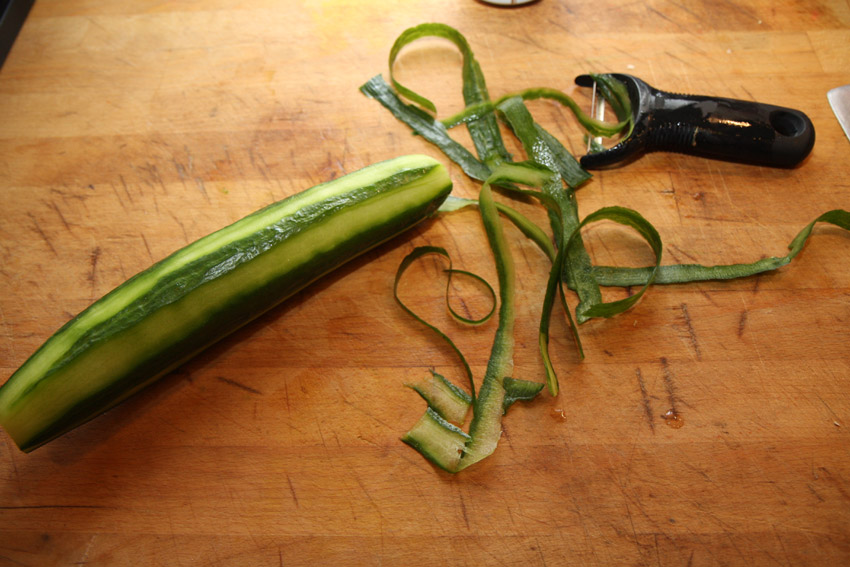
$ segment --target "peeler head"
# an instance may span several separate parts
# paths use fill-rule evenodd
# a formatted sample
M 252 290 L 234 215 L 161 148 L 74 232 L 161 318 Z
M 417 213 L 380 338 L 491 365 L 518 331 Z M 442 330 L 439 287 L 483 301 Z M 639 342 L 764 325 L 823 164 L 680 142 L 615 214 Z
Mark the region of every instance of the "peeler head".
M 582 166 L 588 169 L 596 169 L 632 161 L 644 153 L 654 151 L 669 151 L 728 161 L 785 168 L 797 166 L 811 152 L 815 138 L 815 131 L 810 119 L 802 111 L 763 103 L 710 96 L 676 94 L 659 90 L 632 75 L 616 73 L 609 75 L 625 86 L 631 106 L 631 131 L 618 143 L 610 148 L 583 156 L 580 160 Z M 576 85 L 586 87 L 593 86 L 595 79 L 590 75 L 581 75 L 575 78 Z
M 634 130 L 640 116 L 640 109 L 641 90 L 646 90 L 650 87 L 638 78 L 626 74 L 615 73 L 608 75 L 624 85 L 628 94 L 631 110 L 632 129 L 625 138 L 616 145 L 602 151 L 590 153 L 580 158 L 581 165 L 587 169 L 595 169 L 631 161 L 643 153 L 645 149 L 638 138 L 634 137 Z M 595 82 L 594 77 L 588 74 L 583 74 L 575 77 L 575 84 L 584 87 L 593 87 Z

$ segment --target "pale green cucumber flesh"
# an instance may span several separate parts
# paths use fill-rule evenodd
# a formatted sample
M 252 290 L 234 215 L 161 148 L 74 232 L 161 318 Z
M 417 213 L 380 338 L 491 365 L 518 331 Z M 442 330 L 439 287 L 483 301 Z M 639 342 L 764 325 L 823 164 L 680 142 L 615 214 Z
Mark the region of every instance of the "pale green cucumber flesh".
M 444 419 L 435 411 L 430 406 L 423 415 L 411 429 L 402 437 L 402 441 L 414 448 L 434 464 L 449 472 L 456 472 L 465 446 L 470 440 L 469 435 Z
M 178 251 L 110 292 L 59 330 L 0 389 L 0 423 L 23 451 L 32 450 L 108 409 L 336 267 L 396 235 L 432 214 L 451 191 L 451 182 L 443 166 L 427 156 L 406 156 L 376 164 L 273 204 Z
M 428 406 L 444 419 L 459 426 L 464 422 L 472 401 L 470 395 L 449 381 L 443 376 L 431 370 L 431 379 L 407 385 L 414 390 L 427 402 Z

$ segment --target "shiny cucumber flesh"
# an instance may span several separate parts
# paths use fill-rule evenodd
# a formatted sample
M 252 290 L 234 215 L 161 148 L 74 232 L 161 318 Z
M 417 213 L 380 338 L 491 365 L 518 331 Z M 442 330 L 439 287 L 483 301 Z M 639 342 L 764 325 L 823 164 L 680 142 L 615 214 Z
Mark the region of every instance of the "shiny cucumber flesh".
M 183 248 L 120 285 L 63 326 L 28 359 L 0 389 L 0 424 L 23 451 L 30 451 L 102 413 L 325 274 L 362 253 L 404 231 L 433 214 L 451 191 L 452 183 L 443 165 L 428 156 L 412 155 L 381 162 L 317 186 L 270 205 Z

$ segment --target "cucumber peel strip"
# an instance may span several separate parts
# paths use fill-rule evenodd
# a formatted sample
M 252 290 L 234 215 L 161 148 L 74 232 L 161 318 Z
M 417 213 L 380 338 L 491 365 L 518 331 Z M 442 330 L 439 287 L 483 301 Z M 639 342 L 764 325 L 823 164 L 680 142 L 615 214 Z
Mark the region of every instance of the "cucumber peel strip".
M 626 298 L 611 302 L 600 302 L 586 308 L 582 315 L 587 318 L 600 317 L 611 317 L 627 310 L 633 306 L 647 290 L 654 281 L 661 262 L 663 248 L 661 238 L 654 226 L 650 223 L 636 211 L 622 207 L 613 206 L 602 208 L 587 216 L 582 222 L 570 238 L 567 244 L 567 250 L 571 247 L 581 228 L 592 222 L 607 219 L 633 228 L 649 243 L 656 257 L 656 263 L 651 268 L 642 288 L 634 294 Z
M 395 78 L 393 68 L 401 49 L 419 38 L 436 37 L 448 40 L 455 44 L 462 54 L 463 99 L 467 106 L 488 102 L 489 96 L 483 73 L 465 37 L 457 30 L 447 25 L 439 23 L 425 23 L 405 30 L 394 43 L 389 53 L 389 65 L 391 82 L 398 93 L 428 110 L 436 113 L 436 108 L 431 101 L 400 84 Z M 490 167 L 511 159 L 504 145 L 496 118 L 491 114 L 486 114 L 466 122 L 471 138 L 481 160 Z
M 564 255 L 563 250 L 556 250 L 551 241 L 542 229 L 516 210 L 496 201 L 495 205 L 498 211 L 515 225 L 525 235 L 537 244 L 540 248 L 553 263 L 548 280 L 541 311 L 538 338 L 538 344 L 544 366 L 547 386 L 552 395 L 557 395 L 559 389 L 556 373 L 549 354 L 549 328 L 556 294 L 559 298 L 564 312 L 568 320 L 580 357 L 584 357 L 583 349 L 575 322 L 571 315 L 561 283 L 561 273 Z M 513 169 L 514 176 L 509 179 L 513 183 L 527 183 L 531 185 L 544 183 L 548 177 L 553 176 L 551 172 L 532 162 L 516 164 Z M 478 201 L 450 196 L 441 208 L 439 212 L 450 212 L 468 206 L 478 206 Z M 514 188 L 510 190 L 526 194 L 535 194 L 545 201 L 545 197 L 542 193 Z M 507 163 L 501 166 L 502 174 L 507 170 Z M 524 175 L 518 175 L 524 170 Z
M 587 320 L 584 314 L 592 306 L 602 302 L 601 291 L 591 272 L 592 265 L 589 255 L 581 242 L 581 235 L 576 233 L 579 226 L 578 211 L 573 179 L 566 178 L 568 187 L 564 189 L 561 182 L 552 172 L 556 172 L 562 176 L 570 176 L 570 169 L 564 166 L 563 154 L 568 153 L 558 141 L 553 142 L 541 134 L 545 131 L 534 120 L 521 99 L 515 97 L 505 100 L 500 107 L 531 160 L 548 170 L 548 176 L 542 173 L 535 178 L 529 178 L 527 184 L 539 186 L 548 200 L 542 203 L 547 207 L 554 238 L 564 256 L 562 278 L 572 283 L 579 299 L 576 314 L 579 324 Z M 571 239 L 576 239 L 575 245 L 567 247 L 565 243 Z
M 391 87 L 379 74 L 361 87 L 362 93 L 378 102 L 459 165 L 466 175 L 484 183 L 478 200 L 449 197 L 439 211 L 450 212 L 469 206 L 479 206 L 497 263 L 509 252 L 497 237 L 498 213 L 510 221 L 543 250 L 552 263 L 541 315 L 539 342 L 550 393 L 558 395 L 558 382 L 548 354 L 548 326 L 557 292 L 568 316 L 580 356 L 584 357 L 576 326 L 564 295 L 564 286 L 575 292 L 580 300 L 574 311 L 579 324 L 598 317 L 611 317 L 633 307 L 653 284 L 671 284 L 739 278 L 774 270 L 788 264 L 802 250 L 816 223 L 825 222 L 850 231 L 850 212 L 838 208 L 824 213 L 803 228 L 789 245 L 788 255 L 761 259 L 751 263 L 710 266 L 695 264 L 661 265 L 663 248 L 660 236 L 651 223 L 634 210 L 621 207 L 603 207 L 579 221 L 575 190 L 591 177 L 559 141 L 534 121 L 524 102 L 541 98 L 555 101 L 570 109 L 590 136 L 630 135 L 632 126 L 630 101 L 624 84 L 607 74 L 591 74 L 599 93 L 612 107 L 619 122 L 611 123 L 596 120 L 584 113 L 570 96 L 553 88 L 531 88 L 489 99 L 483 74 L 466 39 L 456 30 L 443 24 L 424 24 L 405 31 L 395 43 L 390 55 Z M 465 110 L 441 121 L 435 119 L 436 109 L 432 102 L 397 83 L 391 70 L 403 46 L 428 35 L 451 40 L 463 54 L 463 87 Z M 498 332 L 480 393 L 472 404 L 474 413 L 469 435 L 444 427 L 446 439 L 455 444 L 448 454 L 451 462 L 438 465 L 455 473 L 491 453 L 500 434 L 493 416 L 494 400 L 500 400 L 505 411 L 510 405 L 511 389 L 522 382 L 506 376 L 495 378 L 489 368 L 504 365 L 503 350 L 495 348 L 505 337 Z M 581 231 L 588 224 L 606 219 L 635 229 L 653 249 L 655 264 L 639 268 L 593 265 L 581 238 Z M 516 210 L 493 200 L 491 187 L 520 198 L 534 197 L 547 209 L 553 238 Z M 521 142 L 530 162 L 512 164 L 501 139 L 496 118 L 504 119 Z M 469 129 L 479 157 L 452 139 L 448 130 L 464 123 Z M 629 288 L 640 285 L 641 289 L 623 300 L 603 302 L 600 286 Z M 437 421 L 427 415 L 423 417 L 431 431 L 440 430 Z M 500 268 L 500 298 L 504 287 Z M 528 392 L 541 385 L 532 382 Z M 517 184 L 536 188 L 522 190 Z M 401 95 L 415 104 L 406 104 Z M 427 458 L 435 460 L 420 448 Z
M 789 252 L 786 256 L 764 258 L 751 263 L 745 263 L 707 266 L 696 264 L 658 265 L 653 283 L 662 284 L 675 284 L 699 281 L 736 279 L 778 269 L 790 263 L 803 248 L 817 223 L 822 221 L 850 231 L 850 212 L 840 209 L 835 209 L 823 213 L 803 228 L 788 245 Z M 651 275 L 651 268 L 629 268 L 605 266 L 593 266 L 594 276 L 600 285 L 626 287 L 647 284 Z
M 416 248 L 403 259 L 397 270 L 393 287 L 394 298 L 401 308 L 416 320 L 430 329 L 446 342 L 454 351 L 463 365 L 470 387 L 470 401 L 475 402 L 475 388 L 472 370 L 463 354 L 451 339 L 442 331 L 417 314 L 404 303 L 399 296 L 399 287 L 404 273 L 418 259 L 427 255 L 437 255 L 447 259 L 450 268 L 444 270 L 448 275 L 446 285 L 445 295 L 447 308 L 451 316 L 458 321 L 472 325 L 482 324 L 491 318 L 495 311 L 496 303 L 495 291 L 489 283 L 478 275 L 462 270 L 457 270 L 451 267 L 451 257 L 444 248 L 433 246 L 422 246 Z M 449 298 L 451 289 L 451 277 L 455 274 L 460 274 L 471 278 L 482 284 L 488 292 L 493 302 L 493 306 L 489 312 L 481 318 L 477 319 L 463 317 L 452 308 Z
M 547 234 L 539 226 L 517 210 L 500 202 L 496 202 L 496 206 L 499 212 L 508 219 L 527 237 L 534 242 L 549 259 L 554 260 L 556 253 L 555 247 Z M 446 213 L 453 212 L 468 207 L 478 207 L 478 200 L 472 199 L 462 198 L 450 195 L 438 210 L 438 213 Z
M 503 402 L 503 413 L 507 412 L 508 408 L 518 401 L 531 401 L 538 395 L 544 386 L 544 384 L 531 381 L 506 377 L 503 381 L 503 386 L 505 390 L 505 396 Z
M 381 76 L 377 75 L 360 87 L 361 92 L 368 97 L 376 100 L 386 108 L 396 118 L 410 127 L 414 133 L 418 134 L 439 148 L 446 156 L 459 165 L 467 176 L 483 182 L 490 174 L 490 169 L 463 146 L 451 138 L 443 125 L 426 112 L 415 106 L 404 102 Z
M 429 408 L 438 413 L 440 417 L 451 423 L 461 425 L 464 421 L 472 402 L 472 397 L 460 388 L 432 369 L 431 374 L 431 380 L 406 385 L 418 393 L 426 402 Z
M 441 123 L 448 129 L 477 120 L 496 111 L 501 103 L 511 98 L 520 98 L 525 101 L 542 99 L 554 101 L 569 109 L 590 135 L 597 136 L 611 137 L 620 133 L 630 122 L 630 118 L 626 117 L 615 124 L 596 119 L 585 113 L 574 99 L 562 91 L 554 88 L 540 87 L 525 89 L 517 92 L 505 94 L 494 101 L 486 101 L 468 106 L 462 111 L 442 120 Z
M 499 284 L 499 320 L 486 370 L 477 396 L 470 396 L 473 415 L 467 434 L 446 419 L 430 403 L 423 417 L 402 437 L 403 441 L 413 447 L 436 465 L 449 472 L 457 472 L 489 456 L 495 449 L 501 436 L 501 418 L 512 404 L 520 400 L 531 400 L 541 391 L 543 384 L 511 378 L 513 367 L 516 274 L 512 255 L 499 218 L 499 210 L 494 199 L 491 184 L 504 181 L 517 182 L 522 177 L 511 174 L 524 171 L 520 166 L 504 164 L 497 167 L 490 179 L 482 185 L 477 203 L 480 214 L 495 261 Z M 398 299 L 397 285 L 401 275 L 413 260 L 430 253 L 446 254 L 444 250 L 436 247 L 419 247 L 405 257 L 397 273 L 395 294 Z M 460 357 L 468 373 L 473 390 L 472 375 L 462 354 L 443 332 L 423 320 L 402 304 L 404 309 L 447 341 Z M 467 201 L 455 205 L 466 206 L 471 202 Z

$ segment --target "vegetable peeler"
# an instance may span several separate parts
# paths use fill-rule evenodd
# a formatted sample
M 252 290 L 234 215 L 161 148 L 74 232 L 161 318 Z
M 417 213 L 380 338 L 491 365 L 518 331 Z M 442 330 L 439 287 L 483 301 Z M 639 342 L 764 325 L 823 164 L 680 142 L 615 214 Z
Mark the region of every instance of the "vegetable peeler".
M 596 169 L 632 160 L 647 152 L 658 151 L 675 152 L 716 159 L 765 166 L 788 168 L 796 166 L 810 153 L 815 141 L 814 125 L 806 114 L 798 110 L 762 103 L 719 97 L 670 93 L 655 88 L 632 75 L 615 73 L 610 75 L 625 85 L 631 105 L 631 132 L 622 140 L 610 148 L 584 155 L 580 160 L 582 166 L 588 169 Z M 574 79 L 578 86 L 591 87 L 596 83 L 592 75 L 580 75 Z

